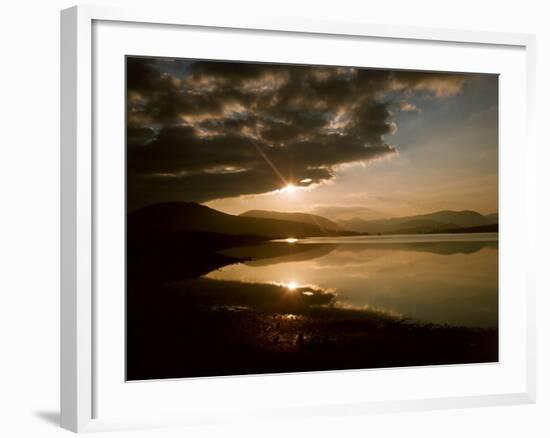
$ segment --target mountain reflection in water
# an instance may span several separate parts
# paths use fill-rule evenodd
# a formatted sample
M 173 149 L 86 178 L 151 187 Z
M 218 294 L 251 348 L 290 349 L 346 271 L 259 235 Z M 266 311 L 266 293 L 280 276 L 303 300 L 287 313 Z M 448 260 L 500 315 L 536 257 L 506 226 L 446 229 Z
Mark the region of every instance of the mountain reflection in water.
M 483 241 L 466 241 L 462 235 L 460 241 L 439 242 L 435 241 L 404 243 L 365 243 L 357 238 L 353 244 L 346 238 L 341 238 L 347 243 L 293 243 L 291 254 L 285 254 L 285 244 L 277 242 L 254 246 L 225 250 L 224 254 L 253 260 L 227 266 L 206 275 L 211 279 L 237 281 L 245 283 L 294 283 L 298 285 L 313 285 L 336 292 L 335 305 L 348 308 L 370 308 L 430 323 L 477 327 L 497 327 L 498 320 L 498 242 L 493 240 Z M 318 239 L 333 242 L 339 239 Z
M 129 380 L 403 366 L 493 362 L 498 360 L 498 240 L 489 236 L 484 240 L 468 241 L 466 235 L 455 241 L 441 242 L 431 235 L 422 241 L 406 242 L 402 236 L 392 241 L 377 242 L 343 239 L 342 244 L 335 239 L 322 241 L 268 242 L 222 250 L 213 255 L 171 251 L 168 256 L 160 252 L 129 252 L 127 283 L 127 376 Z

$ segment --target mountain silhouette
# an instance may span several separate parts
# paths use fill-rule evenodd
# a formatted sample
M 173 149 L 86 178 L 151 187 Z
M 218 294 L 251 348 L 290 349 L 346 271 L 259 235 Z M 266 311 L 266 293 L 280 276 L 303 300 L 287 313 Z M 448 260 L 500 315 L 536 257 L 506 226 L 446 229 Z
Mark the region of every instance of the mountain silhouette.
M 150 234 L 171 234 L 183 232 L 199 232 L 238 236 L 259 236 L 271 239 L 292 237 L 299 238 L 317 236 L 335 235 L 334 231 L 325 229 L 313 224 L 286 220 L 230 215 L 193 202 L 189 203 L 183 202 L 174 202 L 151 205 L 137 210 L 128 215 L 128 229 L 132 234 L 137 235 L 145 233 Z
M 498 224 L 499 222 L 499 214 L 497 213 L 492 213 L 484 216 L 493 224 Z
M 377 234 L 389 234 L 449 232 L 477 232 L 498 230 L 498 214 L 483 215 L 472 210 L 458 211 L 446 210 L 420 215 L 371 220 L 357 218 L 335 222 L 323 216 L 305 213 L 294 213 L 257 210 L 250 210 L 238 216 L 224 213 L 194 202 L 170 202 L 147 206 L 128 214 L 127 223 L 129 235 L 138 240 L 150 240 L 160 237 L 169 238 L 179 235 L 185 235 L 187 240 L 191 234 L 200 233 L 200 239 L 215 246 L 225 247 L 239 243 L 239 237 L 248 237 L 247 241 L 241 243 L 249 243 L 252 237 L 258 240 L 276 239 L 293 237 L 297 238 L 347 235 L 356 233 Z
M 239 215 L 242 217 L 252 217 L 268 219 L 275 219 L 308 224 L 317 227 L 324 231 L 341 231 L 343 230 L 341 226 L 331 220 L 319 215 L 305 213 L 283 212 L 260 210 L 251 210 Z
M 453 231 L 458 229 L 482 227 L 495 224 L 498 218 L 493 215 L 484 216 L 477 212 L 469 210 L 459 211 L 444 210 L 427 214 L 365 221 L 359 218 L 337 221 L 342 228 L 352 231 L 372 234 L 409 233 L 423 233 Z

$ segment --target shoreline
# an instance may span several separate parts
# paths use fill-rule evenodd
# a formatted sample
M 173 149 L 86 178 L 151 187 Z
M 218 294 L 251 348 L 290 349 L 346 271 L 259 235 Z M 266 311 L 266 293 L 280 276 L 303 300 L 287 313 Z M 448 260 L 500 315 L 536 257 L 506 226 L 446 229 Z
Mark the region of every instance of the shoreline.
M 283 294 L 282 287 L 251 284 L 244 289 L 235 283 L 216 280 L 199 279 L 173 283 L 158 291 L 162 298 L 153 303 L 146 299 L 149 294 L 144 290 L 144 299 L 130 302 L 128 309 L 132 328 L 128 334 L 128 380 L 134 380 L 316 371 L 496 362 L 498 358 L 498 329 L 444 326 L 413 321 L 371 310 L 342 309 L 331 305 L 329 295 L 314 297 Z

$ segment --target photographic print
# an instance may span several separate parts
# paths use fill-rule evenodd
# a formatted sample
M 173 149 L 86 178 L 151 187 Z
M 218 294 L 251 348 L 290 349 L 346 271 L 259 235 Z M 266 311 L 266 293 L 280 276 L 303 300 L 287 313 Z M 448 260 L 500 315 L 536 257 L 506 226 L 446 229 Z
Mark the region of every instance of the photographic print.
M 498 76 L 489 74 L 372 69 L 360 67 L 279 64 L 126 56 L 126 378 L 134 380 L 498 362 Z

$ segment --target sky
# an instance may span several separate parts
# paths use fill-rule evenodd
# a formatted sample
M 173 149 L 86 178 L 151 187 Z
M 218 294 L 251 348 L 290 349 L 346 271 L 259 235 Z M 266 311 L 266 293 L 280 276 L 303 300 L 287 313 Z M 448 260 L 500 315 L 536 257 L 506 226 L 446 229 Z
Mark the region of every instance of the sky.
M 367 219 L 423 214 L 439 210 L 474 210 L 486 214 L 498 212 L 498 77 L 494 75 L 365 69 L 350 67 L 314 66 L 204 61 L 163 58 L 127 57 L 127 199 L 129 211 L 158 202 L 194 201 L 227 213 L 238 214 L 251 209 L 316 213 L 338 220 L 356 217 Z

